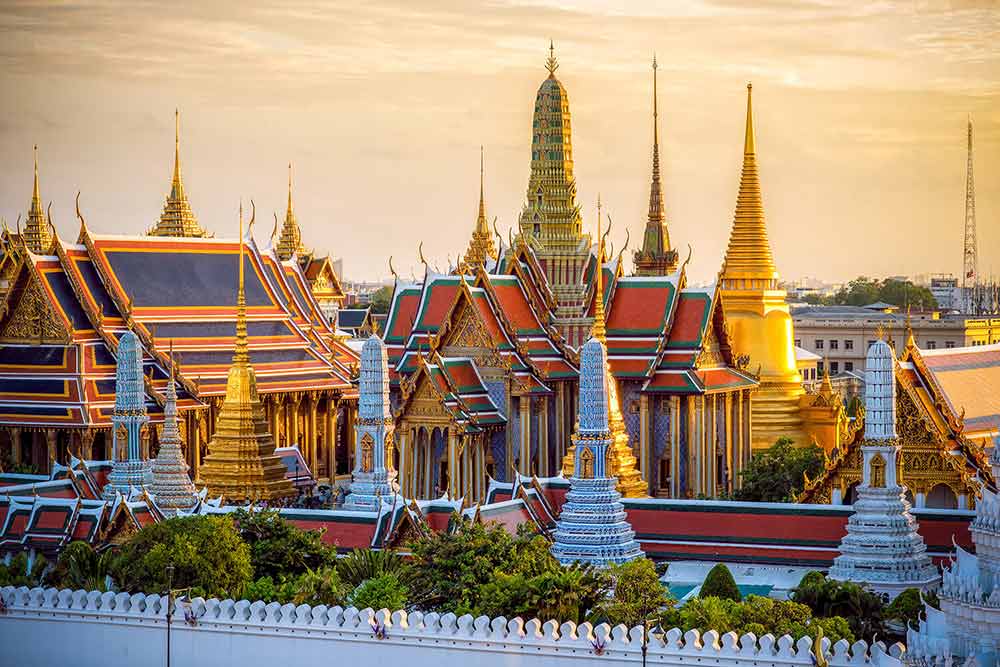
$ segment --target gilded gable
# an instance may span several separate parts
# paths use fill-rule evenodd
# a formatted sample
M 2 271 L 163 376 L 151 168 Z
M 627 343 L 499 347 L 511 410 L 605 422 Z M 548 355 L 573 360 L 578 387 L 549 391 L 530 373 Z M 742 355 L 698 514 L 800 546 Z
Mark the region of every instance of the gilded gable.
M 9 311 L 0 330 L 0 338 L 10 342 L 51 343 L 68 343 L 70 338 L 64 322 L 57 315 L 52 304 L 34 277 L 28 277 L 26 286 L 19 293 L 15 292 L 10 295 L 13 303 L 8 302 Z

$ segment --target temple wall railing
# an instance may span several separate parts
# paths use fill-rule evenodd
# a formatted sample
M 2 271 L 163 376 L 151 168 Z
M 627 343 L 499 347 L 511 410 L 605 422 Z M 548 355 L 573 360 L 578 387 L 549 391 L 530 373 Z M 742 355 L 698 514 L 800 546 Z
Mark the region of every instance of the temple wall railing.
M 176 604 L 170 626 L 171 664 L 198 667 L 305 664 L 406 664 L 410 667 L 466 667 L 471 664 L 486 667 L 573 665 L 637 665 L 642 663 L 642 629 L 582 623 L 462 616 L 444 614 L 316 606 L 197 598 Z M 28 667 L 63 664 L 79 667 L 152 667 L 166 664 L 167 629 L 165 596 L 46 588 L 0 588 L 0 663 Z M 817 663 L 812 639 L 728 633 L 671 630 L 649 642 L 647 664 L 675 667 L 704 664 L 716 667 L 807 667 Z M 822 639 L 822 654 L 832 667 L 902 667 L 903 645 L 883 645 Z

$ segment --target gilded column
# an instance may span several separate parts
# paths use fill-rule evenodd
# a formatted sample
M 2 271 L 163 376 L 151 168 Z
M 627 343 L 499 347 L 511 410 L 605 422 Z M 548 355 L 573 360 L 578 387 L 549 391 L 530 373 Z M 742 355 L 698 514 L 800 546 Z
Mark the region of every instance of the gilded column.
M 645 479 L 647 489 L 647 493 L 652 494 L 653 488 L 653 478 L 650 424 L 649 397 L 647 394 L 640 394 L 640 410 L 639 457 L 640 471 Z
M 673 396 L 669 398 L 670 404 L 671 417 L 670 421 L 671 439 L 671 497 L 676 498 L 680 497 L 679 461 L 680 453 L 680 396 Z
M 56 461 L 58 432 L 54 429 L 48 429 L 45 431 L 47 450 L 48 471 L 50 474 Z
M 514 462 L 514 447 L 513 442 L 515 434 L 513 429 L 509 426 L 505 430 L 506 459 L 505 464 L 506 468 L 504 472 L 504 481 L 511 482 L 514 476 L 515 469 Z M 513 409 L 512 382 L 508 380 L 506 396 L 507 406 L 506 415 L 511 425 L 513 421 Z
M 337 435 L 337 417 L 338 403 L 332 396 L 327 398 L 327 403 L 325 433 L 325 444 L 327 473 L 331 487 L 335 483 L 336 475 L 336 457 Z
M 522 395 L 519 400 L 520 414 L 520 451 L 519 464 L 518 468 L 520 473 L 525 476 L 530 476 L 532 472 L 531 461 L 531 399 L 529 395 Z
M 725 430 L 725 462 L 727 475 L 726 482 L 726 492 L 731 494 L 734 490 L 734 446 L 732 434 L 732 416 L 733 396 L 730 392 L 725 395 L 725 402 L 724 406 L 725 414 L 724 424 Z
M 461 495 L 460 464 L 459 458 L 461 454 L 460 441 L 459 437 L 454 426 L 448 428 L 448 468 L 449 472 L 448 487 L 448 495 L 450 499 L 456 499 Z
M 302 450 L 299 438 L 299 408 L 302 400 L 302 396 L 298 394 L 294 394 L 291 399 L 290 403 L 291 411 L 291 427 L 288 446 L 298 446 Z
M 399 423 L 396 433 L 396 441 L 395 445 L 398 449 L 399 453 L 399 467 L 397 479 L 401 495 L 405 498 L 410 496 L 409 486 L 410 480 L 410 473 L 409 468 L 410 454 L 408 450 L 408 443 L 410 431 L 408 425 L 404 423 Z
M 565 455 L 567 436 L 565 425 L 565 382 L 556 382 L 556 389 L 555 416 L 555 460 L 560 463 Z M 558 469 L 552 472 L 558 474 Z
M 280 395 L 273 393 L 270 397 L 269 404 L 271 409 L 270 416 L 270 426 L 276 445 L 280 446 L 281 442 L 280 437 L 280 426 L 282 409 L 282 405 Z
M 352 471 L 356 463 L 354 460 L 354 454 L 357 442 L 356 426 L 357 420 L 357 403 L 348 406 L 347 411 L 347 427 L 348 447 L 350 468 Z
M 697 435 L 696 405 L 694 396 L 686 396 L 687 410 L 686 418 L 687 424 L 687 431 L 686 436 L 687 452 L 686 491 L 688 495 L 693 495 L 694 491 L 694 485 L 697 478 L 697 471 L 694 466 L 695 462 L 695 453 L 699 443 Z
M 549 397 L 542 397 L 539 402 L 539 474 L 544 477 L 550 476 L 551 472 L 549 464 L 549 456 L 548 437 L 549 433 L 548 424 L 548 407 Z
M 85 429 L 80 432 L 80 449 L 79 456 L 85 460 L 94 460 L 93 445 L 96 433 L 93 429 Z
M 318 433 L 318 422 L 317 418 L 318 406 L 318 399 L 315 395 L 309 396 L 308 411 L 308 417 L 309 421 L 308 430 L 308 448 L 310 465 L 314 478 L 319 478 L 319 464 L 317 447 Z
M 200 482 L 200 472 L 202 455 L 201 446 L 201 436 L 202 424 L 204 420 L 204 413 L 198 409 L 193 415 L 193 435 L 191 440 L 193 451 L 191 472 L 193 481 Z

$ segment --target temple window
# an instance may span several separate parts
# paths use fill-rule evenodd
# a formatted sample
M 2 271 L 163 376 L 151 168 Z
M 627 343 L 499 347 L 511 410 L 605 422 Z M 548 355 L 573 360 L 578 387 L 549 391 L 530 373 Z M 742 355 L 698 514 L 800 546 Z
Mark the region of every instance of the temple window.
M 933 350 L 937 348 L 937 344 L 936 341 L 928 341 L 927 344 L 927 349 Z
M 955 345 L 954 341 L 946 341 L 945 344 L 946 349 L 951 349 L 955 348 Z
M 832 375 L 836 375 L 839 371 L 839 362 L 833 361 L 831 362 L 830 363 L 830 374 Z
M 886 464 L 881 454 L 874 454 L 870 464 L 870 482 L 869 486 L 873 488 L 885 488 L 885 468 Z
M 592 451 L 588 448 L 584 448 L 580 454 L 580 477 L 583 479 L 589 479 L 594 477 L 594 457 Z

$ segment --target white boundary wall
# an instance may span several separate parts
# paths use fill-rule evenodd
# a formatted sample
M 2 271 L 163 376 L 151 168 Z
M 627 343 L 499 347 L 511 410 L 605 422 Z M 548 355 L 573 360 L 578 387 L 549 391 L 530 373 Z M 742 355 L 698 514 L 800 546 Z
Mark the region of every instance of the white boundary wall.
M 616 667 L 641 664 L 641 628 L 614 627 L 530 620 L 413 613 L 286 605 L 199 598 L 175 608 L 171 630 L 171 665 L 189 667 L 241 667 L 302 664 L 391 665 L 410 667 L 529 667 L 587 665 Z M 166 598 L 156 595 L 0 587 L 0 664 L 22 667 L 69 665 L 76 667 L 159 667 L 166 664 Z M 715 667 L 811 667 L 813 663 L 811 639 L 782 637 L 724 634 L 673 629 L 649 645 L 648 664 L 674 667 L 700 665 Z M 901 667 L 902 645 L 896 644 L 887 652 L 883 644 L 837 642 L 833 646 L 824 638 L 822 647 L 831 667 Z M 385 637 L 378 639 L 373 625 L 384 629 Z

